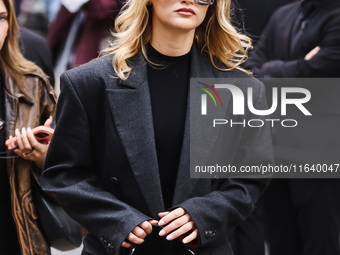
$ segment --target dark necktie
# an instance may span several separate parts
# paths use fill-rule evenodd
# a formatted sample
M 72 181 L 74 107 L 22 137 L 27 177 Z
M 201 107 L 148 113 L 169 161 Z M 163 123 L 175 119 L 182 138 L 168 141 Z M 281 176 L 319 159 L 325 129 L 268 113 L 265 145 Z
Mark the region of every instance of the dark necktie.
M 290 55 L 292 59 L 297 58 L 296 53 L 298 52 L 298 48 L 297 47 L 302 39 L 305 30 L 308 25 L 309 19 L 315 8 L 315 7 L 311 0 L 303 0 L 300 5 L 299 12 L 299 13 L 295 22 L 293 26 L 291 34 Z

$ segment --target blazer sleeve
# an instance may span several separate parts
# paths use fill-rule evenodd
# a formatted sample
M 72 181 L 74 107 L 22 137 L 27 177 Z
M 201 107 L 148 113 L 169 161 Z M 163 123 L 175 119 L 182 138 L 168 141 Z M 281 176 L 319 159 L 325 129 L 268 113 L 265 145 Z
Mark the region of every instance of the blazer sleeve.
M 119 254 L 122 243 L 135 226 L 150 218 L 127 204 L 119 200 L 112 194 L 103 190 L 96 175 L 96 165 L 94 155 L 94 149 L 91 140 L 91 134 L 90 125 L 88 119 L 88 114 L 83 107 L 83 103 L 67 74 L 63 74 L 61 78 L 61 84 L 62 88 L 58 103 L 56 117 L 56 128 L 52 139 L 49 148 L 43 171 L 41 185 L 42 189 L 61 205 L 68 214 L 92 233 L 103 245 L 110 254 Z
M 237 178 L 221 179 L 215 180 L 215 190 L 203 197 L 194 197 L 183 202 L 175 207 L 183 207 L 192 218 L 198 229 L 198 241 L 199 245 L 212 245 L 219 240 L 223 240 L 232 233 L 238 223 L 246 219 L 252 212 L 256 202 L 266 188 L 270 181 L 270 176 L 265 176 L 268 178 L 261 178 L 257 177 Z M 234 161 L 232 165 L 238 166 L 266 165 L 273 164 L 273 155 L 270 126 L 268 125 L 261 128 L 247 128 L 244 132 Z M 257 109 L 266 109 L 265 91 L 262 82 L 254 107 Z M 249 119 L 255 119 L 263 118 L 259 116 L 248 115 Z

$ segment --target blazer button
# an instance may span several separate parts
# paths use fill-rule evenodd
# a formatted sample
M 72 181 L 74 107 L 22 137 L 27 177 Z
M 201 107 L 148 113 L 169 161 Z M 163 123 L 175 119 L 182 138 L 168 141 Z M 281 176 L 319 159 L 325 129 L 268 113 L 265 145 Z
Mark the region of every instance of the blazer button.
M 108 251 L 112 254 L 116 253 L 115 252 L 115 250 L 114 246 L 110 246 L 108 249 Z
M 218 176 L 214 176 L 211 181 L 211 184 L 214 185 L 220 178 Z
M 215 237 L 216 235 L 216 230 L 212 230 L 208 231 L 205 231 L 205 236 L 207 239 L 211 239 Z
M 119 184 L 119 180 L 115 177 L 111 177 L 110 179 L 111 181 L 114 185 L 118 185 Z

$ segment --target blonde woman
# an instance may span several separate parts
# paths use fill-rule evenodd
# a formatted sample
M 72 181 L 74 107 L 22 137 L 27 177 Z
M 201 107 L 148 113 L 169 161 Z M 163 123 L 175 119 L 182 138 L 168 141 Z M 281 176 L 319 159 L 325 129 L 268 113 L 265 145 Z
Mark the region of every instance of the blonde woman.
M 189 135 L 188 94 L 190 77 L 250 78 L 239 66 L 246 58 L 246 49 L 250 47 L 248 38 L 237 33 L 230 23 L 230 0 L 129 0 L 116 20 L 114 40 L 106 56 L 65 73 L 61 79 L 62 90 L 57 113 L 57 126 L 48 153 L 43 174 L 42 187 L 58 201 L 70 215 L 88 229 L 88 234 L 85 238 L 83 254 L 222 254 L 232 254 L 228 240 L 228 236 L 237 224 L 251 213 L 255 202 L 267 185 L 268 180 L 189 179 Z M 246 163 L 256 159 L 271 163 L 270 142 L 270 133 L 268 129 L 254 129 L 249 133 L 231 133 L 235 143 L 225 142 L 226 152 L 233 162 L 238 159 Z M 253 79 L 247 79 L 257 96 L 256 106 L 265 108 L 264 93 L 261 83 Z
M 9 159 L 0 159 L 0 199 L 1 203 L 0 210 L 0 234 L 1 238 L 0 247 L 0 254 L 46 255 L 51 253 L 38 226 L 30 186 L 30 175 L 33 168 L 42 168 L 48 146 L 37 142 L 29 129 L 43 124 L 54 113 L 56 99 L 52 89 L 48 82 L 47 78 L 37 66 L 23 58 L 18 47 L 18 31 L 13 4 L 13 0 L 0 0 L 0 120 L 0 142 L 2 157 L 6 149 L 4 141 L 12 136 L 17 136 L 19 148 L 13 151 L 21 157 L 13 158 L 14 153 L 8 153 Z

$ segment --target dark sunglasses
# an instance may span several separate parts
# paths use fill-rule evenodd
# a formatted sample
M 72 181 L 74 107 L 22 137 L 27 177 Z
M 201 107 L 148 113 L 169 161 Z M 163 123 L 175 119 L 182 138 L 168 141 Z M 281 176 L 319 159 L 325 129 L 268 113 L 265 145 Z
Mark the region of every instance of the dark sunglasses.
M 200 5 L 212 5 L 213 4 L 215 0 L 195 0 L 196 3 Z

